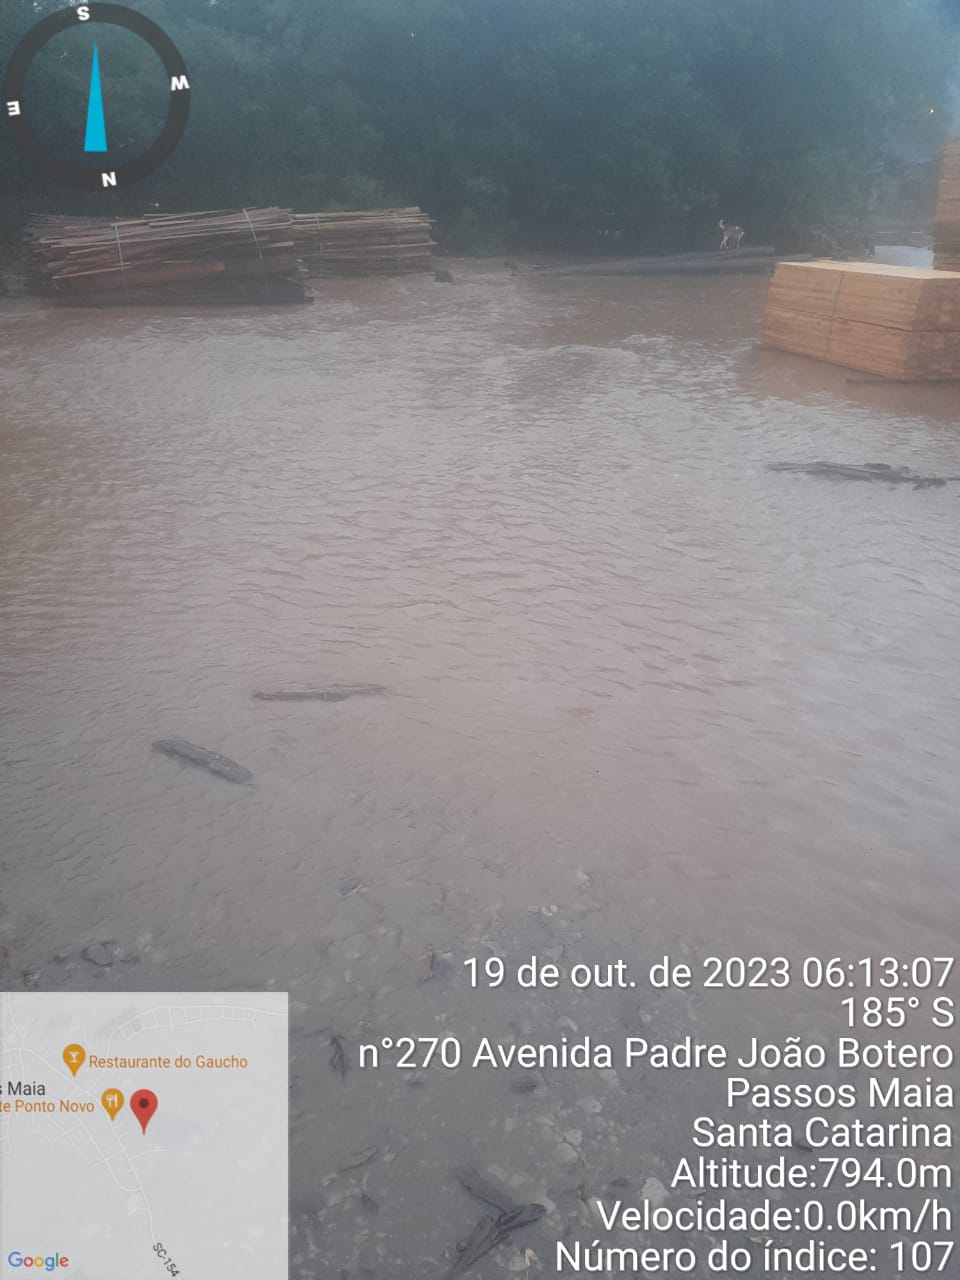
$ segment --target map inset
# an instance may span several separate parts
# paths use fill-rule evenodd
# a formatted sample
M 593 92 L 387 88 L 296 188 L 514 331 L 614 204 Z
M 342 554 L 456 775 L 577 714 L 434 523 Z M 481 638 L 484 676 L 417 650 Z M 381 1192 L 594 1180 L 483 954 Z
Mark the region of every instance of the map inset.
M 49 1274 L 79 1280 L 288 1280 L 288 1005 L 286 993 L 31 993 L 0 993 L 0 1280 L 17 1280 Z

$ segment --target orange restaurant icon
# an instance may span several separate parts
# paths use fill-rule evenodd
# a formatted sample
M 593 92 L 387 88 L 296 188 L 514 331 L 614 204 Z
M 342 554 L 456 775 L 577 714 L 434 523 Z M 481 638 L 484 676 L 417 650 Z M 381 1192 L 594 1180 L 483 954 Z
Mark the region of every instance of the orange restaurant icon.
M 124 1102 L 124 1095 L 118 1089 L 108 1089 L 102 1094 L 101 1101 L 104 1108 L 108 1113 L 112 1121 L 115 1120 L 117 1115 L 122 1107 Z
M 62 1056 L 64 1062 L 75 1078 L 78 1071 L 85 1061 L 86 1055 L 84 1048 L 78 1044 L 69 1044 L 64 1048 Z

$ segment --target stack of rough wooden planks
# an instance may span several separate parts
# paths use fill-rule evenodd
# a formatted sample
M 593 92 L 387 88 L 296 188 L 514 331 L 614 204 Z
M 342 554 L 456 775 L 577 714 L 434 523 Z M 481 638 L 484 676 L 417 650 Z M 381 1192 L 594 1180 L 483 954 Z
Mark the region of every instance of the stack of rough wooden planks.
M 312 301 L 292 239 L 290 211 L 277 208 L 252 208 L 233 211 L 210 211 L 176 214 L 154 214 L 116 220 L 38 215 L 31 217 L 24 234 L 32 282 L 39 291 L 53 294 L 61 301 L 87 305 L 138 303 L 282 303 Z
M 778 263 L 771 283 L 763 327 L 762 344 L 899 380 L 938 380 L 960 378 L 960 274 L 853 262 L 818 261 L 809 263 Z
M 939 270 L 960 271 L 960 139 L 950 142 L 946 147 L 942 165 L 938 199 L 934 220 L 934 267 Z
M 431 236 L 431 219 L 417 207 L 365 211 L 298 213 L 293 216 L 293 232 L 296 248 L 312 277 L 388 275 L 432 270 L 431 249 L 434 243 Z

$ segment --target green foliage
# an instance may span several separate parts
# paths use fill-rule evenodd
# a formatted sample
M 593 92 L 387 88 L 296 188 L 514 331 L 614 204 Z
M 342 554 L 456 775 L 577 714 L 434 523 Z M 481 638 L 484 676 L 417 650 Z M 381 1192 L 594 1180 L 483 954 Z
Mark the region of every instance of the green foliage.
M 133 190 L 84 196 L 55 187 L 18 159 L 0 129 L 0 226 L 11 228 L 32 208 L 81 212 L 136 212 L 155 200 L 166 210 L 274 202 L 304 209 L 419 203 L 438 219 L 449 247 L 483 251 L 516 239 L 538 244 L 584 244 L 602 229 L 619 229 L 625 243 L 672 246 L 698 239 L 723 215 L 761 229 L 862 211 L 875 176 L 899 163 L 932 155 L 942 140 L 958 43 L 947 0 L 723 0 L 389 0 L 136 0 L 136 7 L 166 28 L 184 53 L 194 88 L 188 135 L 163 170 Z M 131 150 L 155 130 L 156 108 L 136 51 L 119 41 L 104 64 L 109 128 Z M 45 57 L 33 87 L 53 131 L 75 136 L 88 62 L 65 47 Z M 23 32 L 60 1 L 5 0 L 0 56 L 3 65 Z

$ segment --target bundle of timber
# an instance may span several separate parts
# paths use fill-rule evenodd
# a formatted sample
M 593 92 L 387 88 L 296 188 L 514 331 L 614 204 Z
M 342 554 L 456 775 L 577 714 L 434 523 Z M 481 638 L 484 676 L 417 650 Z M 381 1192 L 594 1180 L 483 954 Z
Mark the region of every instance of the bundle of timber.
M 778 264 L 770 286 L 762 336 L 763 344 L 898 380 L 932 380 L 960 378 L 960 274 L 874 264 L 818 261 Z
M 948 144 L 944 153 L 938 198 L 934 221 L 934 267 L 939 270 L 960 271 L 960 138 Z
M 87 305 L 137 303 L 281 303 L 311 301 L 291 235 L 291 211 L 274 208 L 253 208 L 240 210 L 148 215 L 112 221 L 107 219 L 35 215 L 29 221 L 24 234 L 32 283 L 39 291 L 55 294 L 58 300 Z
M 383 275 L 430 271 L 432 267 L 431 254 L 431 219 L 417 207 L 365 211 L 298 213 L 293 217 L 293 235 L 297 249 L 311 277 Z

